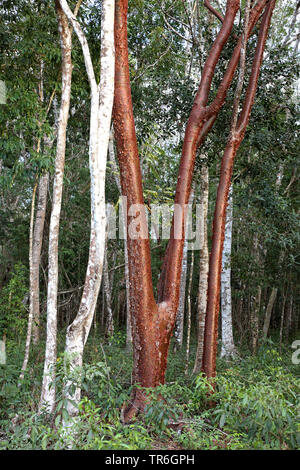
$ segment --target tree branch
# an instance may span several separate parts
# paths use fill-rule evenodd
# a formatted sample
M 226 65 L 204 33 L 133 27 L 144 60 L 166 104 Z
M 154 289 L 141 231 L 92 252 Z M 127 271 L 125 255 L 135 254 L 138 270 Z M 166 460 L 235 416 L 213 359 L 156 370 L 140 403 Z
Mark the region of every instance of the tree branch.
M 86 69 L 91 88 L 97 87 L 94 71 L 89 48 L 85 35 L 80 25 L 75 16 L 71 10 L 66 0 L 59 0 L 61 7 L 71 24 L 77 36 L 82 48 Z M 80 5 L 76 4 L 77 12 Z
M 224 20 L 224 18 L 216 9 L 212 7 L 209 0 L 204 0 L 204 6 L 219 20 L 222 24 Z

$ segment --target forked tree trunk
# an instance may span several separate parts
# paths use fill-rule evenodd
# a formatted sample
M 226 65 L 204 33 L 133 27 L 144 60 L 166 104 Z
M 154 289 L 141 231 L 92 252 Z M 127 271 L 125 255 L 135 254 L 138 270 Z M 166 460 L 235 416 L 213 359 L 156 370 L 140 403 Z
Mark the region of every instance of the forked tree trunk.
M 28 364 L 31 340 L 32 337 L 34 345 L 39 342 L 40 316 L 40 263 L 42 246 L 46 211 L 49 177 L 49 173 L 47 172 L 39 176 L 38 189 L 38 197 L 36 215 L 34 219 L 35 200 L 36 194 L 37 184 L 35 184 L 32 199 L 32 206 L 30 224 L 29 257 L 29 274 L 30 272 L 29 288 L 30 292 L 29 297 L 29 313 L 24 358 L 21 371 L 19 378 L 19 385 L 23 379 Z M 43 84 L 43 61 L 41 64 L 41 79 L 39 85 L 39 92 L 41 105 L 44 101 Z M 46 136 L 44 136 L 44 145 L 47 149 L 51 147 L 53 142 Z M 47 116 L 53 100 L 55 96 L 55 88 L 49 101 L 45 116 Z M 37 153 L 40 153 L 41 147 L 41 139 L 39 136 L 37 144 Z M 42 123 L 39 124 L 41 128 Z
M 216 374 L 217 341 L 218 333 L 218 319 L 220 295 L 220 281 L 226 214 L 226 209 L 231 178 L 235 156 L 243 139 L 249 119 L 255 96 L 262 58 L 272 15 L 276 0 L 270 0 L 266 7 L 261 24 L 257 45 L 248 86 L 241 113 L 238 118 L 238 109 L 241 92 L 241 88 L 235 101 L 233 117 L 230 133 L 225 151 L 222 159 L 220 176 L 220 180 L 217 192 L 217 197 L 213 225 L 213 232 L 212 247 L 210 259 L 208 287 L 208 295 L 205 330 L 205 339 L 203 359 L 203 371 L 208 378 L 213 378 Z M 248 35 L 249 26 L 247 26 L 244 40 L 244 51 Z M 251 14 L 247 23 L 251 25 Z
M 84 347 L 88 337 L 97 302 L 97 298 L 101 283 L 103 263 L 105 239 L 105 228 L 106 224 L 105 213 L 105 206 L 104 201 L 100 199 L 99 186 L 96 190 L 96 185 L 103 183 L 100 178 L 96 184 L 95 169 L 98 151 L 98 119 L 99 97 L 96 87 L 91 98 L 90 132 L 89 153 L 91 180 L 91 225 L 89 255 L 84 287 L 78 312 L 71 325 L 68 326 L 66 335 L 65 358 L 67 363 L 66 370 L 66 380 L 64 388 L 64 394 L 67 399 L 75 402 L 75 406 L 71 401 L 68 402 L 67 409 L 70 416 L 74 416 L 78 413 L 77 404 L 79 403 L 81 395 L 81 387 L 78 385 L 72 393 L 72 384 L 75 379 L 78 384 L 78 379 L 81 373 L 81 369 L 83 362 L 83 355 Z M 74 373 L 79 375 L 74 379 Z M 103 238 L 101 241 L 101 234 Z
M 231 282 L 231 258 L 232 236 L 233 212 L 232 184 L 229 191 L 228 204 L 226 213 L 225 234 L 222 258 L 221 285 L 221 308 L 222 330 L 222 338 L 221 357 L 227 357 L 225 358 L 235 357 L 237 353 L 233 337 L 232 314 Z
M 127 197 L 128 208 L 127 220 L 131 312 L 132 318 L 134 367 L 134 381 L 144 387 L 154 387 L 164 382 L 169 343 L 175 320 L 178 303 L 185 228 L 185 220 L 183 216 L 175 231 L 174 219 L 169 243 L 163 266 L 159 289 L 159 304 L 155 302 L 152 283 L 150 249 L 143 196 L 142 181 L 132 107 L 128 60 L 127 27 L 128 0 L 116 0 L 115 30 L 116 60 L 114 115 L 114 124 L 121 178 L 122 193 Z M 241 47 L 241 39 L 236 47 L 216 96 L 211 105 L 207 106 L 208 97 L 215 68 L 223 48 L 229 37 L 239 5 L 239 0 L 228 0 L 225 17 L 218 35 L 213 45 L 203 70 L 200 84 L 186 130 L 175 198 L 175 204 L 183 213 L 190 196 L 192 177 L 197 146 L 201 143 L 215 121 L 217 113 L 223 104 L 239 58 Z M 128 421 L 138 412 L 144 409 L 147 399 L 145 393 L 139 389 L 134 389 L 131 403 L 123 412 L 124 421 Z M 253 15 L 251 29 L 257 20 L 262 2 Z M 137 229 L 132 233 L 132 225 Z
M 55 173 L 53 189 L 52 209 L 51 213 L 49 234 L 48 269 L 47 308 L 47 334 L 43 378 L 41 396 L 39 406 L 39 410 L 45 407 L 46 411 L 50 413 L 54 412 L 56 391 L 55 382 L 56 351 L 57 323 L 57 302 L 58 280 L 58 247 L 59 227 L 61 207 L 65 158 L 66 140 L 66 135 L 70 104 L 71 88 L 72 67 L 71 54 L 72 43 L 71 34 L 67 19 L 61 8 L 58 0 L 55 3 L 57 12 L 62 54 L 62 92 L 60 109 L 58 122 L 57 143 L 55 166 Z
M 185 229 L 185 216 L 182 217 L 180 223 L 173 218 L 173 222 L 170 239 L 164 260 L 158 292 L 158 305 L 154 300 L 151 271 L 150 249 L 142 189 L 142 181 L 132 107 L 128 60 L 127 27 L 128 0 L 116 0 L 115 30 L 116 60 L 114 115 L 114 125 L 121 176 L 122 193 L 127 197 L 129 210 L 127 218 L 131 310 L 133 334 L 134 372 L 134 381 L 144 387 L 153 387 L 164 382 L 169 344 L 178 306 L 181 269 Z M 241 54 L 243 37 L 239 38 L 219 87 L 211 104 L 207 105 L 215 69 L 223 49 L 230 35 L 237 12 L 240 6 L 240 0 L 228 0 L 221 28 L 212 46 L 202 72 L 200 84 L 187 125 L 183 146 L 175 197 L 175 205 L 183 214 L 189 199 L 195 159 L 197 147 L 201 144 L 214 123 L 218 113 L 224 102 Z M 123 413 L 125 421 L 129 421 L 138 411 L 143 410 L 147 399 L 146 394 L 141 389 L 135 389 L 132 398 L 131 403 Z M 252 8 L 246 33 L 248 39 L 268 0 L 259 0 Z M 244 110 L 238 124 L 238 131 L 243 134 L 245 116 L 249 116 L 249 107 L 253 101 L 252 92 L 257 80 L 257 74 L 251 77 L 250 97 L 248 93 Z M 261 45 L 264 41 L 264 37 L 259 39 L 259 45 L 255 60 L 254 72 L 259 68 L 261 57 Z M 225 151 L 230 160 L 236 148 L 236 134 Z M 213 342 L 206 347 L 206 352 L 214 348 L 215 337 L 208 331 Z M 267 7 L 267 13 L 273 5 L 272 0 Z M 266 21 L 264 17 L 262 30 L 265 31 Z M 136 228 L 132 234 L 131 225 Z M 212 322 L 215 328 L 215 314 Z
M 151 271 L 150 249 L 143 196 L 141 173 L 133 115 L 129 73 L 127 34 L 127 0 L 116 0 L 115 30 L 116 60 L 114 114 L 114 125 L 121 177 L 122 192 L 127 198 L 129 210 L 127 216 L 128 246 L 131 312 L 132 317 L 134 368 L 134 381 L 144 387 L 153 387 L 164 382 L 169 344 L 178 306 L 181 269 L 185 228 L 185 217 L 176 226 L 174 218 L 170 238 L 163 265 L 158 292 L 158 305 L 154 299 Z M 239 0 L 228 0 L 225 14 L 220 31 L 213 44 L 203 69 L 200 84 L 188 122 L 185 134 L 175 197 L 175 207 L 180 208 L 183 215 L 189 199 L 197 146 L 201 144 L 214 123 L 218 113 L 223 104 L 239 60 L 243 41 L 241 36 L 229 62 L 223 78 L 212 103 L 207 105 L 215 68 L 233 27 L 234 20 L 240 5 Z M 147 398 L 143 391 L 136 388 L 133 393 L 131 403 L 123 412 L 124 421 L 128 421 L 138 412 L 144 409 Z M 259 0 L 252 9 L 246 34 L 248 38 L 268 0 Z M 226 151 L 231 155 L 234 146 Z M 239 127 L 245 121 L 243 114 Z M 131 224 L 136 228 L 132 235 Z M 247 102 L 253 104 L 251 95 Z M 247 105 L 246 114 L 249 115 Z
M 74 371 L 80 374 L 83 360 L 83 352 L 90 330 L 95 310 L 102 278 L 106 233 L 105 182 L 106 167 L 114 89 L 114 0 L 103 0 L 102 5 L 101 30 L 101 66 L 100 85 L 97 85 L 87 40 L 80 26 L 65 0 L 60 0 L 63 9 L 74 29 L 81 44 L 91 91 L 90 137 L 89 146 L 89 163 L 91 179 L 91 228 L 88 264 L 83 292 L 77 316 L 67 330 L 65 351 L 68 364 L 67 369 L 67 377 L 64 389 L 65 396 L 68 400 L 67 410 L 70 416 L 75 416 L 78 411 L 77 406 L 81 396 L 81 388 L 79 384 L 72 392 L 72 375 Z

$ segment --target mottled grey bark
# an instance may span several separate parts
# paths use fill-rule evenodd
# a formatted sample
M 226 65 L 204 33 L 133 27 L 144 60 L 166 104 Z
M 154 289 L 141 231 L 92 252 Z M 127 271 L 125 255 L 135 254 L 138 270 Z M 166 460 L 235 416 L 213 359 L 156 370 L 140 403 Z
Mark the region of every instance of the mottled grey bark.
M 26 370 L 29 358 L 31 339 L 32 337 L 34 345 L 38 343 L 39 339 L 40 313 L 40 298 L 39 275 L 40 262 L 43 238 L 47 199 L 49 176 L 48 172 L 39 176 L 38 189 L 37 208 L 35 218 L 34 218 L 37 183 L 35 184 L 32 199 L 32 203 L 30 223 L 29 258 L 29 273 L 30 277 L 29 284 L 29 313 L 24 358 L 19 379 L 19 385 L 23 379 Z M 40 70 L 39 95 L 41 105 L 44 103 L 44 63 L 41 59 Z M 48 136 L 44 136 L 44 146 L 47 151 L 52 145 L 53 141 Z M 55 88 L 50 97 L 46 112 L 47 117 L 55 95 Z M 40 154 L 42 141 L 39 136 L 36 150 Z M 39 122 L 40 129 L 43 122 Z
M 83 351 L 88 337 L 96 307 L 101 282 L 104 258 L 106 231 L 105 188 L 105 180 L 108 146 L 113 102 L 114 86 L 114 0 L 103 0 L 102 5 L 101 28 L 101 72 L 99 86 L 97 84 L 88 44 L 84 33 L 65 0 L 60 0 L 61 5 L 73 27 L 81 45 L 91 92 L 90 134 L 89 149 L 89 164 L 91 180 L 91 231 L 88 263 L 82 297 L 77 316 L 67 330 L 65 352 L 68 363 L 67 376 L 64 388 L 65 396 L 68 400 L 67 410 L 70 416 L 75 416 L 78 411 L 77 406 L 81 396 L 81 388 L 78 382 L 73 392 L 71 388 L 74 372 L 80 375 L 83 361 Z
M 229 358 L 237 355 L 237 353 L 233 337 L 232 314 L 231 282 L 231 259 L 232 237 L 233 211 L 233 190 L 231 185 L 229 192 L 227 209 L 226 214 L 225 233 L 222 258 L 221 285 L 221 308 L 222 330 L 222 338 L 221 357 L 225 357 Z
M 57 138 L 56 156 L 55 163 L 55 173 L 53 187 L 52 208 L 51 212 L 49 234 L 48 263 L 47 313 L 47 330 L 46 345 L 43 378 L 41 396 L 39 406 L 40 411 L 44 408 L 49 413 L 54 412 L 56 391 L 55 382 L 55 373 L 57 352 L 56 351 L 57 346 L 56 342 L 57 334 L 57 302 L 58 280 L 58 244 L 63 182 L 65 158 L 66 140 L 66 136 L 69 113 L 71 92 L 72 62 L 71 58 L 72 38 L 72 34 L 65 15 L 61 9 L 58 0 L 56 0 L 56 5 L 58 20 L 58 27 L 60 35 L 62 55 L 62 90 L 60 110 L 58 119 Z
M 29 312 L 28 319 L 26 340 L 25 347 L 25 353 L 18 384 L 20 387 L 21 382 L 24 378 L 24 374 L 27 367 L 27 362 L 28 364 L 30 346 L 32 333 L 33 311 L 33 288 L 32 284 L 33 272 L 33 262 L 32 258 L 33 246 L 34 217 L 36 192 L 38 184 L 37 181 L 34 186 L 32 194 L 31 209 L 30 221 L 29 238 L 29 261 L 30 283 L 30 289 Z
M 197 348 L 193 372 L 196 374 L 200 372 L 202 364 L 202 360 L 204 340 L 205 321 L 207 298 L 208 277 L 209 263 L 208 241 L 207 228 L 208 203 L 209 187 L 209 175 L 207 163 L 203 162 L 201 169 L 200 178 L 201 191 L 199 204 L 200 204 L 200 218 L 199 223 L 200 251 L 199 255 L 200 259 L 199 266 L 199 276 L 198 299 L 198 312 L 197 310 L 198 320 Z M 205 160 L 203 156 L 201 160 Z
M 106 333 L 107 336 L 112 337 L 114 333 L 114 323 L 112 307 L 111 294 L 111 289 L 109 277 L 108 269 L 107 250 L 105 250 L 104 258 L 103 279 L 103 285 L 105 293 L 106 302 L 107 310 Z
M 49 179 L 49 173 L 47 172 L 40 176 L 38 188 L 38 197 L 34 231 L 33 235 L 32 258 L 33 269 L 32 276 L 32 287 L 33 291 L 32 296 L 33 324 L 32 333 L 33 339 L 33 343 L 36 344 L 39 342 L 40 328 L 40 296 L 39 275 L 41 254 L 43 239 L 45 216 L 46 214 L 47 198 Z
M 49 175 L 48 172 L 40 176 L 38 186 L 38 195 L 36 215 L 34 221 L 35 199 L 37 184 L 35 185 L 32 198 L 32 203 L 30 225 L 29 256 L 30 278 L 29 311 L 25 351 L 23 363 L 19 380 L 20 381 L 24 378 L 24 374 L 27 368 L 29 357 L 31 338 L 32 337 L 34 343 L 37 344 L 39 340 L 40 305 L 39 273 L 41 252 L 42 246 L 46 208 L 48 185 Z

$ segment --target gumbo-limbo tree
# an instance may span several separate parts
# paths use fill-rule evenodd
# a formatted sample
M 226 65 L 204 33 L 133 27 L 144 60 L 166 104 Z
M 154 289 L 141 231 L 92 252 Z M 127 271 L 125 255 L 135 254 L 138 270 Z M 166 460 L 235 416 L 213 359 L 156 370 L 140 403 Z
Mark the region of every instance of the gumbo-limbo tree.
M 224 15 L 205 0 L 204 4 L 220 23 L 220 29 L 213 42 L 202 70 L 198 88 L 185 130 L 174 202 L 174 207 L 180 207 L 182 215 L 189 201 L 197 151 L 212 128 L 220 110 L 225 102 L 226 96 L 236 73 L 238 77 L 227 144 L 223 154 L 213 224 L 212 246 L 210 255 L 204 347 L 202 368 L 209 380 L 215 376 L 221 266 L 227 202 L 234 160 L 245 133 L 254 101 L 264 49 L 276 0 L 261 0 L 253 1 L 227 0 Z M 127 235 L 130 290 L 130 306 L 132 326 L 134 367 L 133 376 L 135 386 L 130 402 L 123 410 L 123 418 L 126 423 L 146 406 L 147 400 L 147 388 L 164 384 L 169 344 L 175 321 L 178 304 L 186 218 L 182 216 L 179 226 L 173 218 L 169 240 L 162 265 L 156 299 L 152 281 L 150 247 L 144 204 L 142 179 L 132 103 L 128 56 L 127 22 L 128 0 L 116 0 L 114 33 L 115 37 L 115 91 L 113 113 L 113 121 L 120 173 L 122 193 L 127 197 Z M 212 85 L 218 62 L 224 49 L 230 38 L 236 43 L 216 92 L 212 93 Z M 250 37 L 256 39 L 256 50 L 251 64 L 246 59 L 246 45 Z M 236 34 L 236 24 L 243 4 L 244 24 L 241 32 Z M 138 236 L 129 237 L 129 228 L 135 217 Z M 243 87 L 245 65 L 251 70 L 245 92 Z M 132 213 L 130 207 L 139 207 L 139 212 Z

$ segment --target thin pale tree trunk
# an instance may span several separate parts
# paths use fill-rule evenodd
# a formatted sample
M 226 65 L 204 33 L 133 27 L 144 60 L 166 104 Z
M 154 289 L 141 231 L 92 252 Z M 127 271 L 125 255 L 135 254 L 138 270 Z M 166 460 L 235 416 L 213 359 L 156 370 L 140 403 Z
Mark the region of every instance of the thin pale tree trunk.
M 200 178 L 201 179 L 200 209 L 199 233 L 200 243 L 200 250 L 199 275 L 198 298 L 198 325 L 197 348 L 193 372 L 194 374 L 198 374 L 201 370 L 203 353 L 204 339 L 205 321 L 207 301 L 208 275 L 209 267 L 208 235 L 207 230 L 208 203 L 209 195 L 209 173 L 207 163 L 202 163 Z
M 41 253 L 43 240 L 44 226 L 46 212 L 49 177 L 49 172 L 45 172 L 39 176 L 38 191 L 38 195 L 36 215 L 34 224 L 32 248 L 32 266 L 30 284 L 33 291 L 30 298 L 33 318 L 32 331 L 33 344 L 38 344 L 40 332 L 40 279 L 39 277 Z M 44 63 L 42 59 L 41 63 L 40 72 L 39 95 L 41 104 L 44 104 Z M 43 121 L 39 123 L 40 130 L 51 108 L 52 103 L 56 96 L 56 88 L 54 88 L 49 100 L 46 111 L 46 114 Z M 48 151 L 53 146 L 54 138 L 50 139 L 47 135 L 44 135 L 43 141 L 44 145 L 44 151 Z M 40 153 L 41 147 L 41 138 L 38 138 L 37 153 Z M 54 117 L 57 119 L 56 112 Z M 55 125 L 56 130 L 57 121 Z
M 188 225 L 189 221 L 188 219 L 186 226 L 186 234 L 184 242 L 183 251 L 182 262 L 180 283 L 179 298 L 179 302 L 177 311 L 176 316 L 175 329 L 174 334 L 175 338 L 174 353 L 178 349 L 182 349 L 183 339 L 184 326 L 185 308 L 186 290 L 187 276 L 187 271 L 188 249 L 188 241 L 187 236 L 189 228 Z M 194 196 L 194 191 L 192 190 L 190 195 L 189 202 L 190 208 L 193 204 Z
M 81 387 L 78 385 L 72 392 L 74 379 L 78 382 L 78 377 L 74 378 L 74 374 L 80 375 L 83 362 L 83 355 L 84 347 L 88 337 L 96 306 L 97 298 L 101 283 L 104 252 L 104 248 L 99 242 L 98 238 L 101 233 L 102 228 L 104 237 L 103 243 L 105 243 L 105 227 L 106 223 L 105 214 L 105 208 L 99 215 L 99 209 L 101 210 L 101 204 L 96 205 L 97 191 L 95 187 L 95 175 L 91 175 L 95 170 L 95 163 L 98 151 L 98 111 L 99 105 L 97 89 L 96 94 L 92 94 L 90 128 L 90 141 L 89 145 L 90 151 L 91 191 L 91 210 L 92 208 L 89 256 L 85 282 L 78 312 L 71 325 L 68 326 L 66 336 L 65 356 L 66 364 L 66 380 L 64 388 L 64 394 L 67 399 L 76 403 L 68 402 L 67 409 L 70 416 L 74 416 L 78 413 L 77 406 L 81 397 Z M 95 218 L 100 215 L 100 220 L 96 223 Z M 98 226 L 101 219 L 102 227 Z
M 6 334 L 4 334 L 1 341 L 0 342 L 0 365 L 6 365 Z
M 29 313 L 24 358 L 19 379 L 19 385 L 23 378 L 28 364 L 31 340 L 31 336 L 34 344 L 38 344 L 39 338 L 40 310 L 40 295 L 39 272 L 45 220 L 49 177 L 48 171 L 39 177 L 38 188 L 38 199 L 35 220 L 34 217 L 35 199 L 36 195 L 37 183 L 34 187 L 32 202 L 32 209 L 30 223 L 29 258 L 30 275 L 29 288 L 30 292 L 29 297 Z M 44 101 L 43 82 L 43 74 L 44 64 L 42 60 L 41 65 L 41 74 L 39 86 L 39 94 L 41 105 Z M 48 114 L 55 95 L 55 88 L 51 95 L 46 112 L 46 117 Z M 45 148 L 51 147 L 52 143 L 48 137 L 44 136 Z M 40 154 L 41 146 L 41 138 L 38 139 L 36 152 Z M 41 129 L 42 122 L 38 124 Z
M 225 358 L 235 357 L 237 353 L 233 337 L 232 314 L 231 282 L 231 259 L 232 237 L 233 211 L 233 191 L 232 184 L 229 191 L 228 204 L 226 213 L 225 234 L 222 258 L 221 287 L 221 308 L 222 330 L 222 338 L 221 357 L 227 357 Z
M 32 331 L 33 343 L 36 344 L 39 342 L 40 307 L 40 298 L 39 275 L 40 261 L 43 238 L 44 225 L 46 210 L 49 175 L 47 172 L 39 176 L 38 193 L 38 198 L 36 214 L 34 225 L 32 248 L 32 265 L 30 285 L 33 290 L 30 300 L 32 303 L 32 312 L 33 320 Z M 40 104 L 44 104 L 44 63 L 42 59 L 40 71 L 41 77 L 39 87 Z M 46 112 L 46 117 L 48 114 L 53 100 L 55 96 L 55 88 L 50 97 Z M 44 136 L 44 147 L 47 148 L 51 147 L 53 142 L 46 136 Z M 41 145 L 41 139 L 38 138 L 37 153 L 40 153 Z M 38 125 L 41 129 L 42 122 Z
M 191 326 L 191 317 L 192 313 L 191 308 L 191 301 L 192 281 L 193 277 L 194 261 L 194 250 L 192 250 L 191 255 L 190 271 L 189 278 L 188 290 L 187 303 L 188 308 L 187 329 L 187 335 L 186 354 L 185 375 L 188 375 L 189 362 L 190 352 L 190 348 Z
M 33 190 L 30 226 L 29 255 L 30 277 L 30 286 L 29 313 L 24 358 L 20 376 L 19 378 L 19 382 L 23 380 L 25 372 L 27 368 L 29 357 L 31 338 L 32 337 L 34 345 L 38 343 L 39 337 L 40 302 L 39 289 L 39 276 L 40 260 L 43 236 L 46 208 L 49 176 L 48 172 L 40 177 L 38 184 L 36 183 Z M 35 221 L 34 220 L 34 212 L 36 191 L 38 185 L 38 200 Z
M 72 66 L 71 54 L 72 44 L 72 36 L 67 19 L 61 8 L 58 0 L 56 0 L 56 6 L 61 44 L 62 56 L 62 92 L 60 109 L 58 123 L 56 156 L 55 165 L 55 174 L 53 188 L 52 208 L 50 221 L 48 259 L 48 278 L 47 301 L 47 335 L 42 388 L 39 409 L 45 408 L 47 412 L 51 413 L 54 411 L 56 390 L 55 383 L 55 369 L 57 353 L 57 302 L 58 280 L 58 244 L 63 182 L 66 142 L 66 135 L 70 104 L 71 88 Z
M 132 350 L 132 333 L 131 320 L 130 305 L 129 288 L 130 282 L 129 278 L 128 257 L 127 237 L 126 222 L 126 215 L 123 209 L 122 214 L 122 221 L 124 237 L 124 253 L 125 269 L 124 267 L 125 275 L 126 297 L 126 346 L 128 350 Z M 122 196 L 122 191 L 121 187 L 119 171 L 117 165 L 115 156 L 114 141 L 114 136 L 113 129 L 111 129 L 109 144 L 109 158 L 112 164 L 112 168 L 114 173 L 115 180 L 119 191 L 120 197 Z
M 114 332 L 114 323 L 112 307 L 111 296 L 111 289 L 109 277 L 108 269 L 107 250 L 106 249 L 104 256 L 103 280 L 103 285 L 105 293 L 106 302 L 108 317 L 107 315 L 106 329 L 105 334 L 110 338 L 113 336 Z
M 183 341 L 184 321 L 186 292 L 187 272 L 188 245 L 188 241 L 189 240 L 185 239 L 183 250 L 183 254 L 182 263 L 180 283 L 179 300 L 178 310 L 177 310 L 175 327 L 174 336 L 175 337 L 174 352 L 182 348 Z
M 67 409 L 70 416 L 74 416 L 78 413 L 77 405 L 80 401 L 81 393 L 80 385 L 76 386 L 74 392 L 71 391 L 72 374 L 75 370 L 80 374 L 83 361 L 83 352 L 90 330 L 96 306 L 101 283 L 104 258 L 106 231 L 105 184 L 106 167 L 114 90 L 114 0 L 103 0 L 102 5 L 101 32 L 101 69 L 100 84 L 97 85 L 87 40 L 80 26 L 65 0 L 60 0 L 61 5 L 76 33 L 81 44 L 91 91 L 90 137 L 89 148 L 89 161 L 91 180 L 91 227 L 89 256 L 84 288 L 78 313 L 72 324 L 68 327 L 66 337 L 67 378 L 65 384 L 64 392 L 68 402 Z
M 39 342 L 40 328 L 40 294 L 39 277 L 41 254 L 43 239 L 45 216 L 46 214 L 47 198 L 49 179 L 49 173 L 47 172 L 40 176 L 38 187 L 38 197 L 35 224 L 33 237 L 32 258 L 33 269 L 32 276 L 32 282 L 33 296 L 32 294 L 33 326 L 32 331 L 33 343 L 36 344 Z
M 33 295 L 34 291 L 32 283 L 33 275 L 33 243 L 34 221 L 36 191 L 38 186 L 38 182 L 36 180 L 33 190 L 32 194 L 31 211 L 30 219 L 29 240 L 29 262 L 30 280 L 30 284 L 29 288 L 30 290 L 29 297 L 30 295 L 29 306 L 29 313 L 28 318 L 27 333 L 25 347 L 25 353 L 18 384 L 20 386 L 23 379 L 24 379 L 24 375 L 27 368 L 29 357 L 30 346 L 32 333 L 33 313 Z

